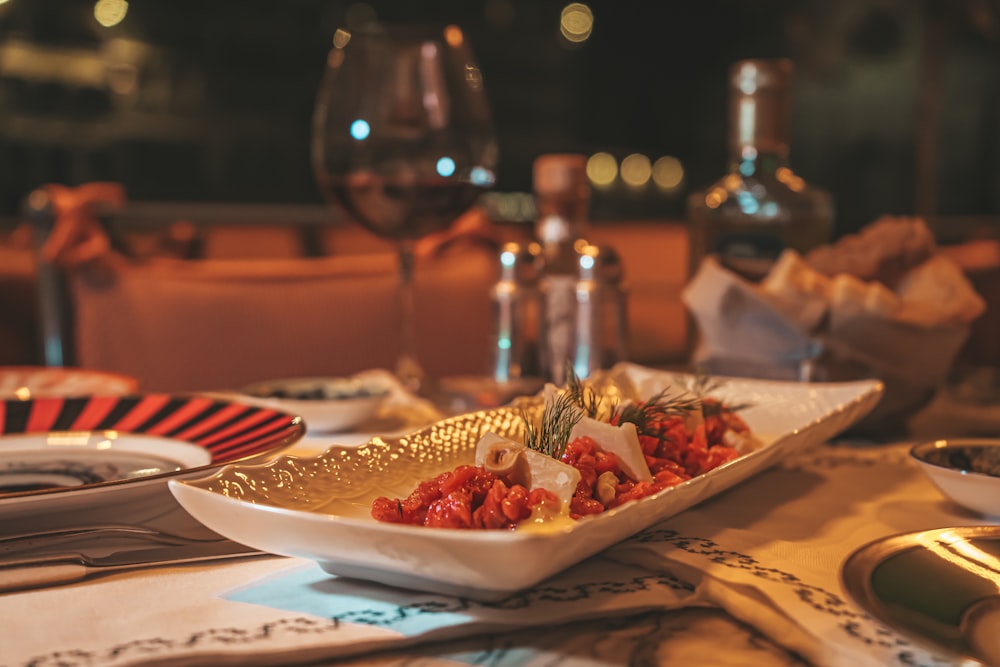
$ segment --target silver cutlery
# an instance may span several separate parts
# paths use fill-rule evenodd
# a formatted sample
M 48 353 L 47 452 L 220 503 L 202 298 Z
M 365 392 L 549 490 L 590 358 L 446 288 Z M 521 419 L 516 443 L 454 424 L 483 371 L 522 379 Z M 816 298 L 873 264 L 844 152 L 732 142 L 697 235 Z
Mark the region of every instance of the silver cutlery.
M 216 541 L 220 537 L 212 533 L 205 538 L 174 534 L 150 527 L 124 524 L 91 524 L 91 525 L 68 527 L 37 531 L 31 531 L 0 536 L 0 553 L 10 548 L 32 547 L 42 543 L 89 537 L 115 537 L 134 538 L 164 544 L 185 544 L 193 542 Z
M 95 556 L 79 553 L 46 554 L 5 560 L 0 560 L 0 593 L 77 582 L 92 576 L 145 568 L 265 555 L 265 553 L 226 539 L 217 539 L 210 541 L 200 541 L 178 544 L 171 544 L 141 549 L 128 549 L 102 556 Z

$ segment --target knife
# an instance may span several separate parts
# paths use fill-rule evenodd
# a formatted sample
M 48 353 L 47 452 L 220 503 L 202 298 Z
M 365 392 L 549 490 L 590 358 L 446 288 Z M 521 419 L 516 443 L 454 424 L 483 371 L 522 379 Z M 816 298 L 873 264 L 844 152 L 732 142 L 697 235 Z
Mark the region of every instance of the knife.
M 226 539 L 143 549 L 129 549 L 98 557 L 78 553 L 48 554 L 40 556 L 0 561 L 0 593 L 76 582 L 92 576 L 145 568 L 257 556 L 269 554 Z

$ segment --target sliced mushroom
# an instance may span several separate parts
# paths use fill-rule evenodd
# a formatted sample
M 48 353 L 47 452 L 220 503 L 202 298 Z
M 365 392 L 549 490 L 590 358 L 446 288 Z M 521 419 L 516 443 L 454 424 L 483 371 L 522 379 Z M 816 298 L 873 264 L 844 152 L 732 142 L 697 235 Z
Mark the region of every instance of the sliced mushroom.
M 476 447 L 475 464 L 487 468 L 487 459 L 492 459 L 500 466 L 506 466 L 509 454 L 518 453 L 510 462 L 513 467 L 513 477 L 508 477 L 508 481 L 515 481 L 529 489 L 544 488 L 555 494 L 564 505 L 569 503 L 580 481 L 580 472 L 574 467 L 549 456 L 526 447 L 522 443 L 508 439 L 491 432 L 486 432 L 481 437 Z M 502 450 L 509 450 L 501 456 Z
M 483 465 L 486 471 L 505 479 L 511 483 L 518 484 L 530 488 L 531 473 L 524 446 L 512 441 L 503 441 L 491 444 L 486 451 L 483 461 Z

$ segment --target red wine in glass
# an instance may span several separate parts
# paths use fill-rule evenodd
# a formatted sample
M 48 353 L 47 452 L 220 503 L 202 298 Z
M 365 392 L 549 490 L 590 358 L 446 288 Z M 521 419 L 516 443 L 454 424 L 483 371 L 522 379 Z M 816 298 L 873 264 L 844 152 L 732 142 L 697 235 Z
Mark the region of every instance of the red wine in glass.
M 401 351 L 396 373 L 408 388 L 419 391 L 425 379 L 415 353 L 412 282 L 414 241 L 449 227 L 472 204 L 483 189 L 492 185 L 498 152 L 480 71 L 463 32 L 455 25 L 372 24 L 358 31 L 337 30 L 313 113 L 312 158 L 318 185 L 331 205 L 338 206 L 374 234 L 396 241 L 400 260 Z

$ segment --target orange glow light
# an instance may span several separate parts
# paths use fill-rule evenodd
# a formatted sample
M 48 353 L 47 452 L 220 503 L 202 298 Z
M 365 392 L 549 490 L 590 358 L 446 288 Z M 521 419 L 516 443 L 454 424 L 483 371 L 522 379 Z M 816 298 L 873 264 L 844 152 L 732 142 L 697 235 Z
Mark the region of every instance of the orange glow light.
M 462 45 L 464 41 L 464 36 L 462 31 L 458 26 L 452 25 L 448 25 L 444 30 L 444 36 L 447 43 L 453 47 L 458 47 Z

